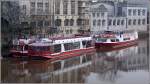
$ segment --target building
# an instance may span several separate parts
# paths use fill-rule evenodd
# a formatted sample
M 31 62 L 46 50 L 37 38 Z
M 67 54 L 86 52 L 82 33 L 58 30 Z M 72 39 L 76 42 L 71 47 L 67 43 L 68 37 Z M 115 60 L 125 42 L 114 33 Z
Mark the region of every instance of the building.
M 89 18 L 88 15 L 85 15 L 85 11 L 84 10 L 88 8 L 88 0 L 19 0 L 20 5 L 22 12 L 21 10 L 20 20 L 23 27 L 28 30 L 29 29 L 34 29 L 31 31 L 36 31 L 36 34 L 52 34 L 54 33 L 62 35 L 62 34 L 66 35 L 70 35 L 78 33 L 83 30 L 89 30 L 89 20 L 87 20 Z M 83 26 L 81 25 L 86 25 L 83 29 Z M 86 20 L 83 20 L 85 19 L 86 17 Z
M 90 15 L 91 19 L 91 31 L 93 32 L 107 30 L 132 30 L 143 31 L 147 31 L 147 7 L 146 7 L 141 4 L 132 4 L 125 1 L 120 2 L 108 1 L 106 2 L 99 1 L 95 2 L 91 2 Z

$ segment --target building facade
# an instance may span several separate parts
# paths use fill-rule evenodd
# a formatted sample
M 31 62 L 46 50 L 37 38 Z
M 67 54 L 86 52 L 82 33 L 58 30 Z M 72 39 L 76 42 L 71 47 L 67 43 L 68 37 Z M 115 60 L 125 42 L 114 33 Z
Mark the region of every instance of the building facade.
M 84 20 L 85 18 L 88 19 L 89 17 L 83 13 L 86 8 L 88 8 L 88 0 L 19 0 L 20 6 L 22 11 L 20 12 L 22 13 L 20 17 L 21 24 L 25 27 L 32 29 L 38 34 L 45 34 L 49 33 L 50 34 L 54 33 L 62 35 L 62 34 L 67 35 L 69 35 L 79 33 L 79 32 L 81 29 L 88 30 L 89 28 L 88 20 Z M 86 25 L 86 27 L 84 29 L 82 25 Z
M 104 2 L 99 1 L 97 2 L 92 2 L 91 4 L 90 13 L 91 27 L 91 31 L 93 32 L 107 30 L 132 30 L 143 31 L 147 31 L 147 7 L 144 6 L 140 4 L 132 4 L 125 2 L 127 1 L 119 2 L 114 2 L 110 1 Z

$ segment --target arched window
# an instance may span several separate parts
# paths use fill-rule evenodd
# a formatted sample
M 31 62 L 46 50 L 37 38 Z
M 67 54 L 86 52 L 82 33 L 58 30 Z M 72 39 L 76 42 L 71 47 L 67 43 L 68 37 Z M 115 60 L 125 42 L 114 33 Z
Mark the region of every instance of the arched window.
M 74 24 L 74 20 L 72 18 L 70 21 L 70 26 L 73 26 Z
M 122 20 L 121 23 L 121 25 L 124 25 L 124 20 Z
M 130 18 L 128 21 L 128 25 L 131 25 L 132 21 Z
M 102 20 L 102 26 L 105 26 L 106 21 L 104 20 Z
M 138 23 L 138 25 L 141 25 L 141 20 L 139 18 Z
M 69 26 L 69 19 L 65 19 L 64 22 L 64 26 Z
M 133 20 L 133 25 L 136 25 L 136 19 Z
M 93 26 L 96 26 L 96 20 L 93 20 Z
M 80 26 L 82 25 L 82 19 L 77 19 L 77 25 Z
M 55 22 L 56 27 L 57 26 L 61 26 L 61 19 L 56 19 Z
M 143 19 L 142 22 L 143 25 L 145 25 L 145 19 Z
M 109 21 L 108 25 L 112 25 L 112 20 L 109 20 Z
M 120 25 L 120 20 L 117 20 L 117 25 Z
M 116 25 L 116 20 L 113 20 L 113 25 Z
M 98 24 L 96 25 L 100 26 L 101 24 L 101 20 L 98 20 Z

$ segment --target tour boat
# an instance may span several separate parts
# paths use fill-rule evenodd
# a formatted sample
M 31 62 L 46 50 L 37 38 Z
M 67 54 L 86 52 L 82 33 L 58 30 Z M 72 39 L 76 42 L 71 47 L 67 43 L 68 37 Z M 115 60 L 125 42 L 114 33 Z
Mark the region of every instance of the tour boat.
M 110 31 L 104 31 L 103 33 L 97 34 L 94 35 L 95 45 L 95 47 L 100 48 L 109 48 L 109 49 L 113 48 L 117 48 L 124 47 L 132 45 L 137 44 L 138 37 L 138 33 L 135 31 L 116 31 L 118 32 Z
M 27 56 L 28 52 L 28 44 L 32 43 L 35 41 L 32 39 L 15 39 L 14 41 L 13 39 L 13 44 L 11 49 L 10 50 L 10 54 L 15 57 L 26 56 Z
M 73 37 L 71 38 L 58 38 L 54 39 L 46 38 L 41 38 L 40 40 L 35 42 L 36 43 L 29 44 L 28 49 L 28 56 L 31 57 L 37 57 L 52 58 L 58 58 L 72 56 L 80 55 L 82 53 L 86 53 L 86 52 L 95 50 L 94 48 L 94 44 L 92 40 L 92 37 Z

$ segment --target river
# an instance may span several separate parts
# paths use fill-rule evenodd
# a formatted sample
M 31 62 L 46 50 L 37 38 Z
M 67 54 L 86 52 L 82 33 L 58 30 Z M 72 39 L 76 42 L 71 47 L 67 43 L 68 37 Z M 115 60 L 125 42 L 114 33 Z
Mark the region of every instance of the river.
M 149 84 L 150 82 L 149 57 L 148 47 L 149 43 L 148 39 L 141 39 L 143 40 L 139 40 L 138 45 L 136 45 L 117 50 L 114 50 L 106 52 L 102 52 L 98 50 L 94 52 L 87 53 L 83 53 L 82 55 L 70 58 L 57 60 L 24 60 L 12 58 L 3 58 L 1 61 L 1 81 L 4 83 L 85 83 L 90 84 L 94 83 L 99 84 Z

